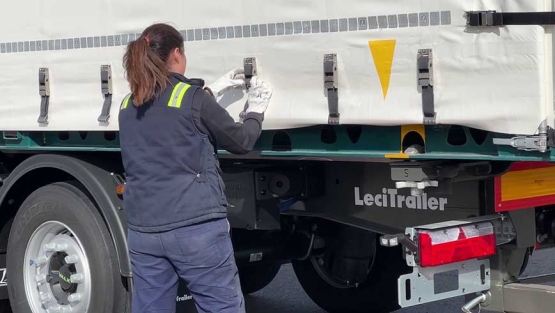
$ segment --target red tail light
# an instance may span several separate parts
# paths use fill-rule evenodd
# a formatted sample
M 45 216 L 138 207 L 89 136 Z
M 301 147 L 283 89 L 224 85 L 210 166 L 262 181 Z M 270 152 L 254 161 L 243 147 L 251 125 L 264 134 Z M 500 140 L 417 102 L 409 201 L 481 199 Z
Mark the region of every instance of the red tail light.
M 425 267 L 437 266 L 447 264 L 478 258 L 488 257 L 495 254 L 496 250 L 496 238 L 492 223 L 480 223 L 466 226 L 434 231 L 420 231 L 418 234 L 418 239 L 420 266 Z

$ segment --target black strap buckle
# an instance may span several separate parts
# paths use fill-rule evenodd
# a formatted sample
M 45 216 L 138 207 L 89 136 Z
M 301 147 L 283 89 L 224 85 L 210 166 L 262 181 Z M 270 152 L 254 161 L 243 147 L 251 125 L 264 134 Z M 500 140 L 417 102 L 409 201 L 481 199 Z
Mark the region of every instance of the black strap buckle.
M 252 77 L 257 75 L 257 67 L 256 58 L 254 57 L 249 57 L 244 59 L 244 63 L 243 64 L 244 68 L 245 82 L 245 86 L 248 92 L 251 86 L 250 82 L 252 78 Z M 248 99 L 245 103 L 243 111 L 239 114 L 241 121 L 246 117 L 246 110 L 248 107 Z
M 489 10 L 487 11 L 470 11 L 465 13 L 467 21 L 467 26 L 480 27 L 484 27 L 503 26 L 503 15 L 498 13 L 494 10 Z
M 328 99 L 328 107 L 329 113 L 328 120 L 328 124 L 337 125 L 340 123 L 340 118 L 338 98 L 338 84 L 337 61 L 337 54 L 324 54 L 323 68 L 324 84 L 325 94 Z
M 50 89 L 49 68 L 39 68 L 39 94 L 41 97 L 40 110 L 40 114 L 37 122 L 41 124 L 47 124 L 48 122 L 49 99 L 50 95 Z
M 252 77 L 257 75 L 257 69 L 256 58 L 254 57 L 244 58 L 244 70 L 246 89 L 248 90 L 250 87 L 250 81 Z
M 108 123 L 110 116 L 110 111 L 112 103 L 113 88 L 112 85 L 112 73 L 110 65 L 101 65 L 101 92 L 104 97 L 104 101 L 102 109 L 101 114 L 98 118 L 98 122 L 103 123 Z
M 422 95 L 422 108 L 424 117 L 423 124 L 436 124 L 436 116 L 434 100 L 433 77 L 433 55 L 431 49 L 420 49 L 418 52 L 417 61 L 418 79 L 417 83 Z

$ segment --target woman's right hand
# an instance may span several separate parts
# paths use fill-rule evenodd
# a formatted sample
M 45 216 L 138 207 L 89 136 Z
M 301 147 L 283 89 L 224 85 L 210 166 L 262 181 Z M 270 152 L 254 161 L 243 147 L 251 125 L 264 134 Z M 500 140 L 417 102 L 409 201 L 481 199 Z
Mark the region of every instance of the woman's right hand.
M 273 93 L 273 91 L 261 78 L 257 76 L 253 76 L 250 81 L 251 88 L 250 86 L 248 93 L 248 105 L 245 113 L 257 113 L 262 114 L 266 111 Z

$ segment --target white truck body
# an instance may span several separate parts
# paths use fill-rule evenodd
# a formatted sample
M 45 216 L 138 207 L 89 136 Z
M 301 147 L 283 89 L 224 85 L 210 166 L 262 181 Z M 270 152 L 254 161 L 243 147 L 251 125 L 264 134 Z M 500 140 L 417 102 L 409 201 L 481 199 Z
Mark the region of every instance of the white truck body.
M 433 82 L 437 123 L 462 125 L 499 133 L 535 134 L 542 121 L 553 127 L 553 52 L 552 29 L 539 26 L 509 26 L 494 29 L 466 28 L 465 10 L 493 10 L 518 12 L 551 10 L 552 1 L 456 0 L 354 0 L 256 1 L 252 0 L 224 1 L 213 0 L 197 1 L 160 0 L 48 1 L 2 1 L 0 48 L 0 130 L 44 130 L 49 131 L 118 130 L 117 116 L 119 104 L 129 91 L 122 65 L 125 44 L 153 22 L 169 22 L 184 34 L 188 64 L 186 76 L 203 78 L 209 84 L 227 71 L 243 66 L 243 58 L 256 57 L 259 74 L 274 88 L 274 95 L 266 116 L 264 129 L 287 129 L 328 123 L 328 104 L 323 85 L 323 56 L 329 53 L 337 53 L 340 124 L 395 125 L 421 124 L 423 120 L 421 93 L 417 87 L 417 54 L 419 49 L 433 49 Z M 110 123 L 102 124 L 97 121 L 103 102 L 100 83 L 100 65 L 111 65 L 113 76 L 113 101 Z M 49 124 L 42 125 L 37 122 L 40 106 L 38 68 L 48 68 L 50 73 Z M 244 91 L 231 93 L 219 100 L 238 121 L 246 98 Z

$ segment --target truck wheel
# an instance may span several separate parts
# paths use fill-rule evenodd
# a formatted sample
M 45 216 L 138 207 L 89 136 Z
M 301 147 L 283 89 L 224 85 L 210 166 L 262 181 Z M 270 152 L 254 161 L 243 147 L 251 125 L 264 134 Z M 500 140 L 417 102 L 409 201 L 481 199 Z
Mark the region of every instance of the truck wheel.
M 378 245 L 373 265 L 368 274 L 366 281 L 355 287 L 343 287 L 328 283 L 329 279 L 324 279 L 320 273 L 328 270 L 324 268 L 314 268 L 319 265 L 316 261 L 309 259 L 302 261 L 293 260 L 292 265 L 301 286 L 314 303 L 329 313 L 343 312 L 360 313 L 382 313 L 395 311 L 399 308 L 397 294 L 397 278 L 407 272 L 407 267 L 402 257 L 400 250 L 395 248 L 385 248 Z
M 252 294 L 264 288 L 271 283 L 278 273 L 282 265 L 278 263 L 273 265 L 271 264 L 263 264 L 255 266 L 250 266 L 244 267 L 239 269 L 239 276 L 240 278 L 242 291 L 244 295 Z
M 10 307 L 10 305 L 9 300 L 1 300 L 0 303 L 0 313 L 13 313 Z
M 34 191 L 22 204 L 16 216 L 9 236 L 7 261 L 9 297 L 14 313 L 79 312 L 94 312 L 102 313 L 125 312 L 127 295 L 119 272 L 116 254 L 109 232 L 98 210 L 88 197 L 76 184 L 64 182 L 51 184 Z

